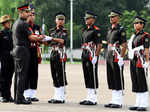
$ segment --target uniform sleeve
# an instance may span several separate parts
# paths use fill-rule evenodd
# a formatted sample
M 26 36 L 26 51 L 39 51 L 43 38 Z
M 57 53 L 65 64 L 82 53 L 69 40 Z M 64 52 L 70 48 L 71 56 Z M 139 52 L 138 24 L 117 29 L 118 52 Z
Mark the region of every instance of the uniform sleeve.
M 103 43 L 102 42 L 102 34 L 100 30 L 95 30 L 95 36 L 94 40 L 93 40 L 96 45 L 99 44 Z
M 68 34 L 66 30 L 64 33 L 63 31 L 62 38 L 64 40 L 64 44 L 65 46 L 68 38 Z
M 2 36 L 3 36 L 1 31 L 0 33 L 0 50 L 1 52 L 2 50 Z M 0 53 L 0 60 L 2 55 L 0 51 Z
M 126 36 L 126 32 L 124 28 L 121 28 L 120 30 L 119 41 L 120 45 L 123 43 L 127 42 Z
M 52 30 L 50 29 L 48 33 L 49 36 L 52 37 L 51 32 L 52 34 Z M 51 44 L 52 41 L 47 41 L 48 44 Z
M 144 38 L 144 48 L 149 48 L 149 36 L 147 34 Z
M 26 36 L 30 36 L 32 34 L 32 30 L 27 23 L 24 23 L 24 33 L 28 35 Z

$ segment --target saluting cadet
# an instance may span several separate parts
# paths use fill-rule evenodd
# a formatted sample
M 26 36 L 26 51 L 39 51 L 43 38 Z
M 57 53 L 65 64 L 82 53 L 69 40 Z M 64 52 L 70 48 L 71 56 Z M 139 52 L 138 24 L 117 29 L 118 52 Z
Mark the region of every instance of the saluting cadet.
M 107 33 L 107 37 L 108 49 L 106 60 L 107 68 L 107 76 L 108 88 L 112 90 L 112 99 L 109 104 L 104 105 L 105 107 L 112 108 L 122 108 L 123 100 L 124 81 L 123 72 L 123 67 L 124 61 L 123 63 L 123 58 L 125 55 L 126 50 L 127 46 L 126 41 L 126 33 L 124 27 L 123 27 L 119 24 L 120 20 L 121 13 L 115 10 L 112 10 L 109 16 L 110 17 L 111 29 L 110 27 Z
M 82 67 L 84 76 L 85 86 L 87 90 L 87 95 L 86 99 L 80 102 L 80 105 L 95 105 L 97 104 L 98 90 L 99 85 L 98 82 L 98 63 L 99 55 L 102 45 L 102 41 L 101 30 L 95 25 L 94 25 L 96 17 L 97 16 L 93 13 L 89 11 L 86 11 L 84 19 L 85 19 L 86 27 L 87 28 L 83 29 L 82 36 L 82 50 L 83 48 L 82 55 Z
M 132 91 L 136 93 L 136 102 L 135 106 L 131 107 L 128 108 L 131 110 L 142 111 L 146 111 L 148 106 L 149 101 L 148 84 L 147 78 L 148 76 L 149 57 L 149 37 L 150 37 L 148 33 L 146 32 L 144 32 L 144 27 L 146 23 L 146 20 L 143 18 L 139 16 L 136 16 L 134 22 L 134 27 L 135 31 L 131 37 L 128 43 L 128 45 L 129 51 L 128 51 L 130 62 L 130 69 L 132 84 Z

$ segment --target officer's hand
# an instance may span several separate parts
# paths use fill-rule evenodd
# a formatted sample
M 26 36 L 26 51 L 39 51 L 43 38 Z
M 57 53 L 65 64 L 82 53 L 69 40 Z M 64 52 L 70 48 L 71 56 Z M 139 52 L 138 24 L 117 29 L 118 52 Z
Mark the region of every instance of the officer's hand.
M 92 63 L 93 65 L 96 64 L 97 60 L 97 56 L 94 56 L 93 60 L 92 58 Z
M 124 63 L 123 58 L 124 57 L 118 56 L 119 62 L 118 60 L 118 64 L 121 68 L 122 67 Z
M 40 40 L 43 40 L 45 37 L 46 36 L 40 35 Z
M 149 64 L 149 62 L 145 62 L 143 65 L 144 68 L 148 68 Z
M 36 36 L 36 38 L 37 40 L 35 41 L 39 41 L 43 40 L 45 37 L 43 35 L 40 35 Z

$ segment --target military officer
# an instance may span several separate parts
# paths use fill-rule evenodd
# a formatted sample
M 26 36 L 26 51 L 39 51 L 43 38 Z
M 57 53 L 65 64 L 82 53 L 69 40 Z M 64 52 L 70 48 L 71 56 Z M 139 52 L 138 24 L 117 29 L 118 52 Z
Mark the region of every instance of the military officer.
M 120 20 L 120 16 L 122 15 L 119 11 L 113 10 L 112 10 L 109 16 L 110 17 L 111 29 L 110 27 L 107 33 L 107 37 L 108 49 L 106 60 L 107 68 L 107 76 L 108 88 L 112 90 L 112 99 L 109 104 L 104 105 L 105 107 L 112 108 L 121 108 L 123 103 L 123 95 L 124 85 L 123 70 L 123 66 L 124 62 L 123 61 L 123 57 L 125 56 L 125 52 L 127 47 L 126 40 L 126 33 L 124 27 L 123 27 L 119 24 Z
M 82 67 L 84 76 L 85 86 L 87 90 L 87 95 L 86 99 L 80 102 L 79 104 L 82 105 L 96 105 L 97 103 L 97 99 L 98 93 L 97 95 L 98 89 L 98 64 L 99 54 L 102 47 L 102 40 L 101 31 L 98 27 L 94 25 L 96 17 L 96 16 L 93 12 L 89 11 L 86 11 L 85 13 L 85 17 L 84 17 L 86 25 L 86 28 L 83 29 L 82 36 L 82 50 L 83 48 L 82 55 Z
M 24 97 L 28 100 L 35 101 L 39 101 L 38 97 L 37 99 L 36 96 L 36 92 L 38 81 L 38 65 L 40 56 L 39 58 L 38 56 L 39 42 L 31 41 L 30 52 L 30 57 L 31 55 L 30 59 L 31 58 L 28 76 L 26 84 L 26 87 L 24 93 Z M 35 10 L 33 6 L 34 5 L 30 5 L 31 11 L 31 13 L 27 20 L 28 24 L 29 22 L 30 27 L 35 35 L 41 35 L 41 30 L 40 26 L 34 23 L 35 21 Z
M 66 60 L 66 52 L 65 50 L 66 42 L 68 35 L 67 31 L 64 27 L 65 19 L 66 18 L 64 13 L 63 12 L 59 12 L 55 14 L 56 18 L 55 20 L 56 22 L 56 27 L 53 28 L 49 30 L 49 35 L 54 38 L 49 43 L 49 45 L 52 46 L 52 50 L 50 56 L 50 63 L 51 71 L 53 82 L 55 89 L 55 93 L 53 98 L 48 101 L 48 103 L 65 103 L 66 95 L 65 97 L 65 92 L 66 92 L 65 88 L 67 84 L 65 68 Z
M 14 62 L 12 54 L 11 54 L 13 47 L 12 33 L 11 28 L 11 24 L 10 22 L 14 19 L 11 19 L 9 15 L 5 15 L 0 18 L 0 24 L 2 24 L 3 28 L 2 32 L 1 30 L 0 33 L 0 61 L 1 66 L 0 81 L 0 90 L 2 93 L 2 97 L 1 102 L 13 102 L 13 98 L 11 96 L 11 89 L 12 79 L 14 71 Z
M 130 69 L 132 84 L 132 90 L 135 94 L 136 92 L 136 102 L 135 106 L 131 107 L 128 108 L 131 110 L 142 111 L 146 111 L 148 106 L 149 99 L 148 86 L 147 78 L 148 72 L 147 70 L 149 65 L 149 37 L 150 37 L 148 33 L 146 32 L 144 32 L 144 27 L 146 23 L 146 20 L 143 18 L 139 16 L 136 16 L 134 22 L 134 27 L 135 31 L 131 37 L 128 43 L 128 45 L 129 51 L 128 51 L 130 62 Z
M 31 101 L 26 101 L 23 95 L 25 88 L 25 84 L 27 79 L 27 75 L 29 70 L 30 54 L 30 53 L 29 49 L 31 44 L 30 41 L 39 41 L 44 39 L 44 36 L 40 35 L 34 35 L 31 28 L 30 29 L 28 22 L 27 24 L 26 20 L 29 16 L 30 13 L 28 12 L 30 11 L 29 6 L 28 4 L 21 6 L 17 8 L 19 13 L 19 17 L 16 21 L 13 26 L 13 39 L 14 47 L 13 52 L 15 63 L 15 90 L 14 94 L 15 96 L 15 104 L 31 104 Z

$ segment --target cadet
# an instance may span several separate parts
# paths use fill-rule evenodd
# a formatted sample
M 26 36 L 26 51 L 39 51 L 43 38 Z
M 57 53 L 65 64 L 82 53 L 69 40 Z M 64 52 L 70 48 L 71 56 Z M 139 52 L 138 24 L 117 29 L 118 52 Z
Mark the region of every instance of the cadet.
M 26 20 L 29 16 L 30 13 L 29 12 L 30 10 L 28 5 L 29 4 L 18 7 L 19 17 L 16 21 L 13 26 L 13 39 L 14 47 L 13 52 L 15 63 L 15 93 L 14 91 L 15 99 L 15 104 L 31 104 L 31 101 L 26 101 L 23 95 L 25 88 L 25 84 L 27 80 L 27 76 L 29 69 L 30 65 L 29 67 L 30 57 L 30 53 L 29 49 L 31 44 L 30 41 L 39 41 L 43 39 L 44 37 L 40 35 L 33 35 L 32 29 L 30 29 L 29 25 L 26 21 Z
M 110 18 L 111 28 L 108 30 L 107 35 L 108 50 L 106 59 L 107 67 L 107 76 L 108 88 L 112 90 L 112 99 L 110 103 L 103 106 L 110 108 L 122 108 L 123 98 L 124 83 L 123 70 L 123 66 L 124 62 L 123 61 L 123 57 L 125 56 L 126 46 L 127 48 L 126 39 L 126 33 L 124 28 L 119 24 L 121 13 L 115 10 L 112 10 L 109 16 Z
M 13 44 L 12 36 L 11 25 L 10 21 L 14 20 L 12 19 L 11 19 L 9 15 L 5 15 L 0 18 L 0 24 L 2 24 L 3 28 L 2 32 L 1 30 L 0 33 L 0 57 L 1 65 L 0 82 L 0 90 L 2 93 L 2 97 L 1 102 L 13 102 L 13 98 L 11 96 L 11 89 L 12 79 L 14 71 L 14 62 L 12 54 Z
M 148 106 L 149 99 L 148 86 L 147 78 L 148 74 L 149 59 L 149 37 L 150 37 L 148 33 L 146 32 L 144 32 L 144 27 L 146 23 L 146 20 L 140 17 L 141 16 L 136 16 L 134 22 L 134 26 L 135 32 L 131 37 L 128 44 L 129 52 L 128 51 L 130 62 L 130 69 L 132 84 L 132 91 L 136 93 L 136 102 L 135 106 L 128 108 L 131 110 L 142 111 L 146 111 Z
M 31 41 L 30 52 L 31 57 L 29 58 L 31 58 L 29 70 L 28 77 L 26 84 L 27 84 L 24 92 L 24 95 L 27 100 L 35 101 L 39 101 L 39 99 L 35 97 L 38 81 L 38 62 L 42 60 L 38 58 L 41 58 L 39 57 L 38 56 L 39 43 L 37 42 Z M 41 33 L 41 29 L 39 25 L 37 25 L 34 23 L 35 19 L 35 10 L 33 6 L 34 5 L 30 5 L 31 10 L 32 8 L 31 13 L 29 18 L 28 16 L 27 22 L 29 23 L 30 27 L 35 35 L 40 35 Z
M 97 16 L 93 13 L 89 11 L 86 11 L 84 19 L 85 19 L 86 26 L 87 27 L 83 29 L 82 36 L 82 50 L 83 48 L 82 55 L 82 65 L 84 77 L 85 83 L 85 85 L 87 89 L 87 95 L 86 99 L 80 102 L 81 105 L 96 105 L 97 103 L 97 99 L 98 93 L 97 95 L 98 89 L 98 65 L 99 55 L 102 45 L 102 38 L 100 29 L 96 26 L 94 25 L 96 17 Z
M 56 27 L 51 29 L 50 28 L 49 35 L 54 38 L 49 43 L 51 47 L 52 45 L 52 50 L 50 56 L 50 63 L 51 71 L 53 82 L 55 89 L 55 93 L 53 98 L 48 101 L 48 103 L 65 103 L 65 92 L 66 92 L 65 88 L 67 84 L 65 68 L 66 60 L 66 55 L 65 50 L 66 42 L 68 35 L 67 31 L 64 27 L 65 19 L 65 14 L 61 12 L 58 12 L 56 15 Z

